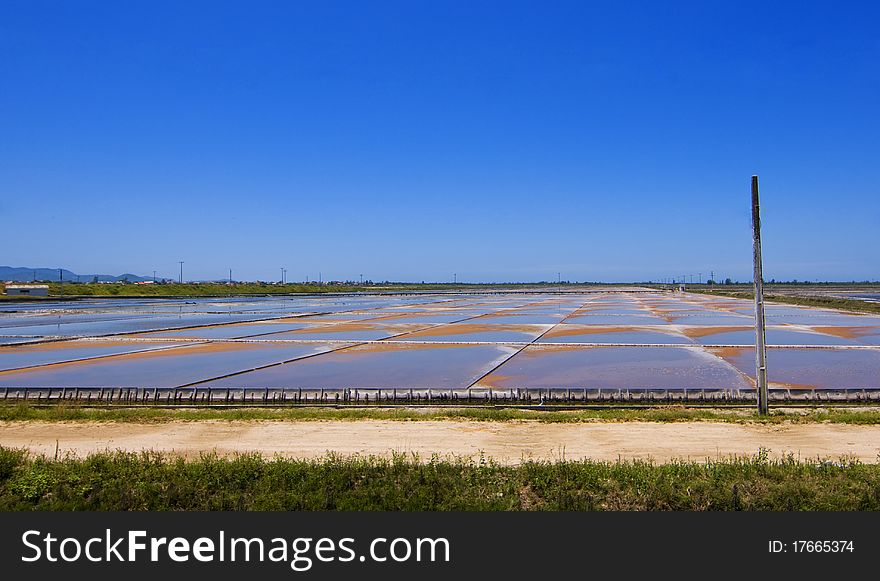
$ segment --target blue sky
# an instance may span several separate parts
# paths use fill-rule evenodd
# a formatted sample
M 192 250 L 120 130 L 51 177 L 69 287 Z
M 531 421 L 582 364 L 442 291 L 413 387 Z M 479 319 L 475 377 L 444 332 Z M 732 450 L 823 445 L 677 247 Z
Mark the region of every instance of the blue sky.
M 872 2 L 329 2 L 51 2 L 5 1 L 0 9 L 0 214 L 4 233 L 0 265 L 70 268 L 75 271 L 177 275 L 177 260 L 185 260 L 186 278 L 218 278 L 277 279 L 285 266 L 290 280 L 309 278 L 403 280 L 526 281 L 556 279 L 626 281 L 703 273 L 749 281 L 751 269 L 749 177 L 756 172 L 761 180 L 766 279 L 880 279 L 880 110 L 880 36 L 875 32 L 880 10 Z

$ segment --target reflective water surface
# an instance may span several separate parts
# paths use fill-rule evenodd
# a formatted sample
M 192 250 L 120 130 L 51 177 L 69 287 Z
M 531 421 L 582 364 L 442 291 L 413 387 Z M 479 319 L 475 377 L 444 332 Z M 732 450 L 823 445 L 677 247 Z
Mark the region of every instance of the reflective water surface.
M 697 294 L 658 292 L 597 292 L 548 292 L 477 294 L 348 295 L 179 299 L 96 300 L 10 303 L 0 315 L 0 387 L 176 387 L 194 384 L 232 387 L 369 388 L 514 388 L 649 389 L 751 389 L 754 373 L 753 301 Z M 880 389 L 880 317 L 831 310 L 773 304 L 767 306 L 768 371 L 774 389 Z

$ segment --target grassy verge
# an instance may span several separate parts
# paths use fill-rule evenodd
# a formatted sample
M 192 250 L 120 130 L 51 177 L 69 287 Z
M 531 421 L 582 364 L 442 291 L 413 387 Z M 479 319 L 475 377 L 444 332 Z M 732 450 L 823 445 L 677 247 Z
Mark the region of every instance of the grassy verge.
M 49 286 L 49 297 L 28 297 L 0 295 L 0 301 L 35 300 L 56 300 L 60 298 L 103 297 L 129 297 L 133 298 L 154 297 L 216 297 L 250 295 L 319 294 L 328 293 L 375 292 L 450 291 L 482 291 L 514 288 L 524 290 L 540 288 L 547 288 L 548 284 L 527 283 L 502 285 L 457 283 L 453 284 L 439 283 L 393 283 L 369 284 L 341 283 L 313 284 L 295 283 L 280 284 L 263 282 L 213 283 L 175 283 L 144 285 L 126 284 L 70 283 L 62 285 L 57 282 L 43 282 Z M 554 286 L 568 290 L 578 286 L 564 284 Z M 585 288 L 589 285 L 579 285 Z
M 97 408 L 59 405 L 39 406 L 23 404 L 0 405 L 0 421 L 44 421 L 157 423 L 177 421 L 310 421 L 331 420 L 344 421 L 377 420 L 412 421 L 437 420 L 503 421 L 534 421 L 548 423 L 608 422 L 642 421 L 655 422 L 682 422 L 705 421 L 744 423 L 760 422 L 769 424 L 822 422 L 871 425 L 880 425 L 880 411 L 873 409 L 845 408 L 791 408 L 775 410 L 770 416 L 760 417 L 753 410 L 740 408 L 728 409 L 717 408 L 705 409 L 671 406 L 636 409 L 630 408 L 610 408 L 575 410 L 536 410 L 489 407 L 456 408 L 452 407 L 422 408 L 352 408 L 310 407 L 208 409 L 184 408 Z
M 392 285 L 312 284 L 237 283 L 231 285 L 216 283 L 176 283 L 151 285 L 78 283 L 61 285 L 57 283 L 44 283 L 49 285 L 49 297 L 27 297 L 0 295 L 2 299 L 11 301 L 20 300 L 56 300 L 60 298 L 105 297 L 133 298 L 164 297 L 217 297 L 251 295 L 319 294 L 330 293 L 371 292 L 400 292 L 434 290 L 460 289 L 462 285 Z
M 861 313 L 880 313 L 880 303 L 853 299 L 848 299 L 833 297 L 809 296 L 798 296 L 783 294 L 775 294 L 770 291 L 765 293 L 765 299 L 774 302 L 794 305 L 836 309 Z M 754 300 L 754 292 L 727 290 L 702 290 L 688 289 L 688 292 Z
M 378 290 L 393 291 L 415 290 L 415 285 L 393 285 L 381 286 L 349 284 L 300 284 L 244 283 L 233 284 L 213 283 L 176 283 L 149 285 L 119 284 L 68 284 L 63 286 L 58 283 L 48 283 L 50 296 L 56 298 L 60 296 L 135 297 L 168 296 L 182 297 L 283 294 L 314 294 Z M 443 285 L 434 285 L 433 290 L 439 290 Z
M 330 457 L 321 461 L 265 460 L 253 455 L 226 459 L 210 456 L 189 462 L 156 454 L 100 454 L 81 459 L 51 460 L 0 447 L 0 510 L 419 510 L 880 510 L 880 466 L 848 462 L 811 464 L 788 458 L 776 461 L 760 454 L 750 459 L 705 463 L 589 462 L 528 463 L 517 466 L 502 466 L 489 462 L 419 462 L 401 455 L 391 460 Z

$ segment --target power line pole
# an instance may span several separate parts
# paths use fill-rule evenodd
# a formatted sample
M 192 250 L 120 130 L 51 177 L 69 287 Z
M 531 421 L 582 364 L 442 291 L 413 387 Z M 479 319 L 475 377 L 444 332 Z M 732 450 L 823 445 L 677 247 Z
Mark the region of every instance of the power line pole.
M 768 415 L 768 394 L 765 337 L 765 323 L 763 289 L 761 241 L 760 216 L 758 185 L 758 175 L 752 175 L 751 183 L 754 275 L 755 297 L 756 343 L 756 384 L 759 415 Z
M 457 273 L 454 273 L 454 284 L 457 284 Z
M 232 281 L 232 270 L 230 267 L 229 272 L 229 282 L 231 285 Z
M 183 280 L 183 267 L 184 261 L 179 261 L 180 270 L 179 273 L 179 283 L 182 284 Z

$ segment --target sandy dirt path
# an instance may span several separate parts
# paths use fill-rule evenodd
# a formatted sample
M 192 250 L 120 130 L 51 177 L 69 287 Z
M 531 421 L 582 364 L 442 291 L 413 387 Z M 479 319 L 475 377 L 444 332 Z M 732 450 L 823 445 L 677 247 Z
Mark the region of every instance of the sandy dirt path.
M 54 455 L 57 441 L 60 454 L 72 453 L 79 456 L 106 450 L 156 450 L 191 457 L 212 451 L 222 455 L 256 451 L 268 457 L 318 458 L 331 451 L 344 455 L 369 455 L 390 456 L 392 452 L 414 453 L 427 460 L 432 454 L 477 457 L 481 454 L 503 463 L 516 463 L 526 459 L 582 459 L 609 460 L 638 458 L 666 462 L 675 459 L 703 460 L 755 454 L 763 446 L 775 457 L 791 452 L 803 459 L 838 459 L 845 456 L 874 464 L 880 454 L 880 427 L 836 424 L 763 425 L 704 422 L 682 423 L 650 423 L 646 422 L 559 424 L 526 422 L 410 421 L 367 420 L 363 421 L 210 421 L 145 424 L 117 423 L 78 423 L 0 422 L 0 446 L 27 448 L 36 454 Z

